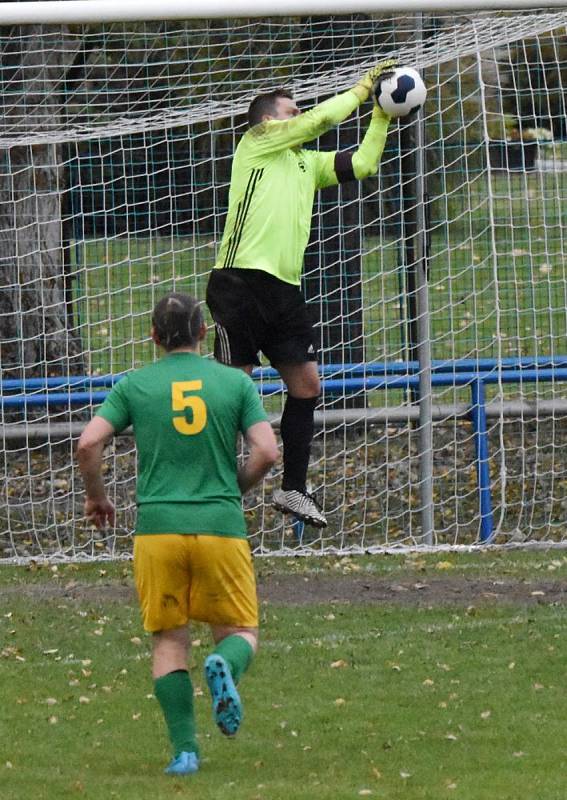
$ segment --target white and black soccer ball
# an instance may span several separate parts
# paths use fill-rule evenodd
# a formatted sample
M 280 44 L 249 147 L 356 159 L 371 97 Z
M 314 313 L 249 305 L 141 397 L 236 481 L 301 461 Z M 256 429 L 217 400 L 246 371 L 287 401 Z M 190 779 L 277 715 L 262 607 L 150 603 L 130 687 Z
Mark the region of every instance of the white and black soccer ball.
M 402 117 L 417 112 L 425 102 L 427 91 L 424 83 L 420 75 L 415 69 L 408 67 L 398 67 L 385 75 L 379 82 L 375 90 L 377 102 L 384 111 L 393 118 Z

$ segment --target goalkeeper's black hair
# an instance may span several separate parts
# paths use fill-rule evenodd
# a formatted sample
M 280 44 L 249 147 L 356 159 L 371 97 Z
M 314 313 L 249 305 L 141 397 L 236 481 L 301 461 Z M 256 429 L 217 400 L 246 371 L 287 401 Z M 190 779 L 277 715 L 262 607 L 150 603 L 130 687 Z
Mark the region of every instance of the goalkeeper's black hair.
M 272 115 L 275 113 L 277 100 L 281 98 L 293 99 L 293 95 L 290 91 L 283 88 L 279 88 L 270 92 L 261 94 L 255 97 L 250 104 L 248 111 L 248 122 L 250 127 L 260 124 L 263 120 L 263 115 Z
M 155 306 L 152 316 L 152 323 L 160 343 L 167 351 L 182 347 L 188 347 L 195 348 L 199 341 L 200 331 L 204 320 L 199 301 L 189 295 L 176 292 L 171 292 L 160 300 Z

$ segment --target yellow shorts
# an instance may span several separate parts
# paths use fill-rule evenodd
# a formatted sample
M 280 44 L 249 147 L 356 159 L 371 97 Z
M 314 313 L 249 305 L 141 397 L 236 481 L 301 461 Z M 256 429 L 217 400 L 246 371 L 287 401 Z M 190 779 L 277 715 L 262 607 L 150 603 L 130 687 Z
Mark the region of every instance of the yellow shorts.
M 228 625 L 238 627 L 258 627 L 258 611 L 255 578 L 249 544 L 246 539 L 223 537 L 211 535 L 143 534 L 134 537 L 134 575 L 145 630 L 152 632 L 184 626 L 192 619 L 215 625 Z

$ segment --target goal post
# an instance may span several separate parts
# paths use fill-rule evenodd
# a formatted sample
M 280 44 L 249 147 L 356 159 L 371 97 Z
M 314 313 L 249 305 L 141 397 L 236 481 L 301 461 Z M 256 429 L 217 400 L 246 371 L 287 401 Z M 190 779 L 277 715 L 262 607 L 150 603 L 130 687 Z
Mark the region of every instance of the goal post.
M 206 2 L 191 0 L 120 0 L 64 0 L 65 5 L 59 0 L 34 0 L 34 7 L 21 3 L 0 2 L 0 24 L 78 24 L 122 22 L 142 22 L 167 20 L 256 18 L 269 16 L 278 17 L 318 15 L 328 16 L 367 13 L 471 12 L 486 11 L 549 8 L 564 8 L 564 0 L 448 0 L 342 0 L 282 0 L 276 8 L 267 7 L 263 0 L 210 0 Z
M 157 357 L 148 339 L 150 309 L 164 293 L 174 288 L 202 297 L 224 226 L 232 155 L 243 130 L 246 107 L 256 93 L 285 84 L 304 109 L 349 86 L 375 61 L 392 56 L 422 72 L 429 95 L 420 117 L 392 123 L 378 176 L 317 194 L 303 286 L 317 317 L 323 390 L 316 417 L 312 481 L 330 519 L 327 530 L 299 529 L 270 508 L 270 496 L 280 477 L 276 472 L 244 501 L 255 553 L 355 553 L 431 546 L 447 548 L 495 544 L 565 544 L 564 513 L 567 503 L 567 460 L 562 443 L 567 429 L 567 112 L 567 8 L 564 3 L 399 3 L 342 3 L 340 15 L 332 2 L 285 3 L 276 13 L 252 2 L 216 3 L 143 3 L 72 0 L 64 3 L 0 3 L 0 296 L 1 434 L 0 560 L 110 558 L 129 555 L 135 516 L 135 458 L 131 436 L 118 437 L 105 456 L 105 477 L 118 510 L 116 529 L 97 533 L 84 520 L 82 488 L 73 454 L 77 433 L 119 376 Z M 364 107 L 318 143 L 328 150 L 353 148 L 363 135 L 370 110 Z M 285 397 L 277 375 L 266 367 L 255 378 L 276 427 Z

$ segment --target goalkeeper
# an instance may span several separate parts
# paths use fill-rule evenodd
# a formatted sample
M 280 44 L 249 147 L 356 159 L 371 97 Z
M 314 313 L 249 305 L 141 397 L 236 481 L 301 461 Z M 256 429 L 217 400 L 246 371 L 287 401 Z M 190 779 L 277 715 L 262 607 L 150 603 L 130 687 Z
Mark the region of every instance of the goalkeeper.
M 290 92 L 280 89 L 255 97 L 248 109 L 249 129 L 240 140 L 233 159 L 227 219 L 218 257 L 208 283 L 207 303 L 215 323 L 215 358 L 250 373 L 261 351 L 280 374 L 288 390 L 281 422 L 284 467 L 282 487 L 273 494 L 273 506 L 319 528 L 327 525 L 326 517 L 307 489 L 307 474 L 314 428 L 314 413 L 320 391 L 315 338 L 308 308 L 300 288 L 304 252 L 308 242 L 315 190 L 376 174 L 384 147 L 390 118 L 375 103 L 368 129 L 356 152 L 325 152 L 303 149 L 303 143 L 310 142 L 350 116 L 353 111 L 369 98 L 379 77 L 397 62 L 385 61 L 373 68 L 352 88 L 301 114 Z

